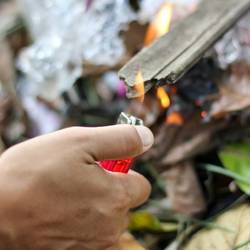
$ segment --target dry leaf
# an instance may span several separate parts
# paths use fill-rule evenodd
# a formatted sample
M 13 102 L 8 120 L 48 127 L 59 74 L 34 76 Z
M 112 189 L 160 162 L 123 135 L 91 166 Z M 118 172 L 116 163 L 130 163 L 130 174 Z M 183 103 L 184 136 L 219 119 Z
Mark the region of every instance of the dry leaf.
M 166 170 L 167 166 L 175 164 L 184 161 L 193 157 L 197 155 L 205 152 L 216 146 L 216 142 L 213 138 L 214 134 L 225 127 L 226 122 L 222 120 L 218 120 L 207 123 L 203 123 L 199 113 L 196 113 L 189 116 L 184 125 L 180 126 L 170 126 L 164 123 L 161 128 L 157 132 L 155 138 L 155 143 L 153 147 L 145 154 L 145 158 L 154 161 L 154 165 L 160 170 Z
M 250 69 L 248 65 L 243 63 L 239 63 L 236 65 L 232 66 L 232 71 L 229 78 L 225 80 L 225 84 L 220 86 L 220 98 L 214 102 L 209 113 L 210 115 L 215 117 L 222 116 L 227 113 L 241 110 L 250 106 Z
M 242 95 L 238 93 L 233 92 L 230 88 L 222 88 L 221 91 L 221 98 L 212 105 L 212 108 L 209 114 L 216 117 L 221 116 L 227 113 L 241 110 L 250 106 L 250 96 L 246 95 Z
M 1 82 L 6 85 L 12 84 L 15 80 L 15 70 L 14 72 L 15 67 L 12 53 L 7 43 L 2 41 L 0 43 L 0 82 Z
M 172 166 L 172 167 L 163 173 L 163 177 L 165 178 L 166 182 L 166 190 L 171 203 L 173 209 L 178 212 L 191 216 L 196 215 L 202 212 L 206 209 L 206 203 L 198 180 L 195 171 L 191 162 L 184 162 Z
M 4 128 L 5 130 L 8 125 L 8 120 L 13 107 L 13 103 L 10 98 L 9 96 L 1 96 L 0 99 L 0 134 L 3 134 Z
M 250 250 L 250 205 L 245 204 L 230 210 L 221 215 L 215 222 L 217 226 L 221 226 L 221 229 L 216 228 L 208 230 L 208 229 L 201 230 L 201 231 L 194 235 L 190 241 L 182 250 L 239 250 L 237 249 L 246 250 Z M 239 246 L 243 246 L 240 249 Z

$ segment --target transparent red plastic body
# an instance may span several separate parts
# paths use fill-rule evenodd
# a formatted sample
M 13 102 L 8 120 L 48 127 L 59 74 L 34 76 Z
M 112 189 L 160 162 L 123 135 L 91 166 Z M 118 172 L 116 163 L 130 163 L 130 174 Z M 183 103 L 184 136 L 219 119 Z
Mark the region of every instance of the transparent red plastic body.
M 100 166 L 107 170 L 113 172 L 128 173 L 129 169 L 131 168 L 134 161 L 134 158 L 129 158 L 131 159 L 117 160 L 106 160 L 99 162 Z

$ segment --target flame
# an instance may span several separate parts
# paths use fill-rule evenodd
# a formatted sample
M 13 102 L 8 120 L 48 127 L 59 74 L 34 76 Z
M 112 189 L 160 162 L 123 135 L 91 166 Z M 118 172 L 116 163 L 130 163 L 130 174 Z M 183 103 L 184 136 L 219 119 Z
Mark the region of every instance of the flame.
M 207 117 L 208 116 L 208 112 L 206 111 L 202 111 L 201 114 L 201 116 L 203 119 Z
M 152 43 L 155 39 L 160 37 L 169 32 L 173 13 L 173 4 L 169 3 L 164 3 L 166 4 L 163 4 L 153 21 L 150 24 L 145 37 L 144 44 L 146 46 Z
M 138 98 L 139 101 L 142 102 L 144 101 L 145 88 L 144 87 L 144 80 L 142 74 L 141 70 L 140 72 L 139 70 L 136 76 L 135 83 L 135 89 L 138 94 L 139 97 Z
M 183 125 L 184 121 L 184 119 L 182 115 L 180 114 L 182 113 L 177 112 L 173 112 L 169 114 L 166 118 L 166 123 L 169 125 L 176 125 L 180 126 Z
M 167 93 L 163 87 L 159 87 L 157 90 L 157 96 L 159 99 L 161 103 L 161 106 L 164 108 L 168 108 L 170 105 L 170 99 Z

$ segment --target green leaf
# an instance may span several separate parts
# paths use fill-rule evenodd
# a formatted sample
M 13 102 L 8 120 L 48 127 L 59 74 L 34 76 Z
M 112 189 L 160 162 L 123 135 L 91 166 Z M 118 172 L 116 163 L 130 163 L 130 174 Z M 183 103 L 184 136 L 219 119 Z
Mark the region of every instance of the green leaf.
M 250 195 L 250 144 L 235 144 L 226 147 L 219 152 L 219 156 L 225 168 L 226 168 L 237 175 L 238 176 L 243 178 L 237 178 L 236 181 L 239 186 L 242 190 L 243 191 L 249 195 Z
M 250 181 L 249 178 L 247 178 L 236 173 L 231 171 L 231 170 L 226 169 L 219 166 L 209 164 L 205 164 L 204 167 L 207 170 L 211 172 L 223 175 L 231 178 L 239 182 L 241 182 L 250 185 Z
M 130 214 L 130 220 L 129 229 L 133 231 L 142 231 L 144 230 L 158 232 L 174 232 L 178 230 L 178 224 L 176 223 L 166 223 L 160 222 L 158 218 L 151 214 L 145 211 L 139 211 Z

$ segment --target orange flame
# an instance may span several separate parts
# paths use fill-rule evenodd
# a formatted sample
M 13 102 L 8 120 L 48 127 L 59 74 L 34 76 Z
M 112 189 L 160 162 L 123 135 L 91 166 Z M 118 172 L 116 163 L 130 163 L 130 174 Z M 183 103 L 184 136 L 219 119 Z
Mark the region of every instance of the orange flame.
M 156 16 L 149 26 L 145 37 L 144 44 L 146 46 L 152 43 L 155 39 L 160 37 L 169 32 L 173 13 L 173 4 L 169 3 L 164 3 L 166 4 L 163 4 Z
M 157 90 L 157 96 L 159 99 L 161 103 L 161 106 L 164 108 L 168 108 L 170 105 L 170 99 L 167 93 L 163 87 L 159 87 Z
M 176 125 L 180 126 L 183 125 L 184 121 L 184 119 L 182 115 L 178 112 L 173 112 L 169 114 L 166 118 L 166 123 L 169 125 Z
M 201 114 L 201 116 L 203 119 L 207 117 L 208 116 L 208 112 L 204 111 L 202 111 Z
M 139 70 L 136 76 L 135 83 L 135 89 L 138 94 L 139 97 L 138 98 L 139 101 L 142 102 L 144 101 L 145 88 L 144 87 L 144 80 L 142 74 L 141 70 L 140 72 Z

